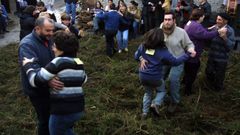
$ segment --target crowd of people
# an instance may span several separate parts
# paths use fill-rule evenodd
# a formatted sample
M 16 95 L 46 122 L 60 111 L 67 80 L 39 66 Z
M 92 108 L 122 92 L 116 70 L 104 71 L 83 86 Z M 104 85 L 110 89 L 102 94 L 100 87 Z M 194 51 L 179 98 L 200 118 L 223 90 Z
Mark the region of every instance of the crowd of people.
M 181 102 L 180 85 L 184 84 L 184 93 L 187 97 L 194 93 L 193 85 L 200 67 L 200 60 L 204 47 L 208 47 L 208 58 L 206 70 L 206 80 L 214 91 L 223 91 L 225 74 L 231 51 L 235 43 L 234 29 L 228 24 L 233 18 L 226 12 L 218 13 L 215 22 L 211 21 L 211 5 L 205 0 L 199 0 L 199 4 L 192 3 L 194 1 L 180 0 L 142 0 L 142 10 L 136 1 L 132 1 L 128 4 L 122 0 L 118 0 L 117 7 L 112 0 L 108 0 L 108 4 L 104 8 L 101 2 L 97 0 L 95 8 L 92 9 L 93 15 L 94 32 L 98 33 L 103 25 L 106 44 L 106 54 L 111 58 L 117 53 L 128 52 L 128 42 L 130 38 L 137 38 L 141 35 L 140 30 L 144 33 L 144 42 L 140 44 L 135 54 L 135 59 L 140 62 L 139 69 L 139 76 L 141 84 L 144 86 L 145 92 L 143 97 L 142 118 L 147 118 L 150 110 L 159 117 L 159 108 L 164 105 L 164 100 L 169 99 L 168 110 L 169 113 L 173 113 Z M 19 61 L 22 85 L 24 92 L 29 98 L 37 114 L 39 135 L 47 135 L 74 134 L 72 129 L 75 122 L 82 118 L 84 111 L 84 94 L 82 86 L 87 80 L 87 76 L 85 72 L 83 62 L 77 56 L 79 45 L 80 32 L 75 26 L 77 0 L 65 0 L 66 8 L 66 12 L 61 14 L 61 23 L 57 22 L 54 13 L 49 11 L 53 10 L 54 1 L 37 1 L 31 5 L 25 0 L 18 0 L 21 9 L 20 20 L 20 32 Z M 169 97 L 166 89 L 167 79 L 170 82 Z M 152 100 L 153 91 L 156 90 L 156 98 Z M 115 48 L 114 43 L 115 36 L 117 40 L 117 48 Z M 180 79 L 183 73 L 183 80 Z

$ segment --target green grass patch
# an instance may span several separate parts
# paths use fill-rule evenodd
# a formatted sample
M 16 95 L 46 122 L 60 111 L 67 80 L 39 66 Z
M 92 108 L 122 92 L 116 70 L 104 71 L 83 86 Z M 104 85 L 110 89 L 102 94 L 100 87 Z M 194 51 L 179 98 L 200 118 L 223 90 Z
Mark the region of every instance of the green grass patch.
M 201 68 L 194 87 L 195 94 L 191 96 L 182 96 L 182 100 L 178 110 L 173 116 L 166 113 L 167 104 L 160 109 L 161 116 L 157 118 L 151 115 L 144 121 L 140 120 L 141 109 L 142 105 L 142 99 L 144 92 L 143 87 L 140 85 L 137 72 L 138 64 L 133 57 L 136 50 L 142 39 L 130 41 L 129 46 L 129 52 L 120 54 L 116 53 L 112 59 L 105 55 L 105 42 L 103 37 L 91 35 L 80 40 L 80 48 L 78 56 L 83 60 L 88 77 L 88 82 L 84 85 L 84 89 L 86 96 L 86 114 L 84 118 L 77 123 L 74 129 L 77 134 L 98 135 L 162 135 L 201 135 L 205 134 L 216 135 L 235 135 L 240 134 L 240 80 L 239 76 L 240 74 L 239 53 L 234 53 L 231 58 L 226 75 L 225 91 L 218 93 L 210 90 L 206 87 L 204 77 L 204 70 L 206 66 L 207 53 L 203 53 Z M 17 59 L 17 54 L 18 44 L 13 44 L 0 49 L 0 111 L 0 131 L 1 135 L 29 135 L 36 134 L 36 114 L 27 97 L 23 95 L 20 84 L 19 69 Z

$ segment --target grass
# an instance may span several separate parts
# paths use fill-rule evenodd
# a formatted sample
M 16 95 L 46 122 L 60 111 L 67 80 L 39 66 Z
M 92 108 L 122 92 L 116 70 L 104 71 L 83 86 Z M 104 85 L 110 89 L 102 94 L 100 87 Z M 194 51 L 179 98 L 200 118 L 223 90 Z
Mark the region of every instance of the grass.
M 88 75 L 88 81 L 84 87 L 86 98 L 86 114 L 84 118 L 76 124 L 74 129 L 77 134 L 94 135 L 156 135 L 201 135 L 205 134 L 214 135 L 235 135 L 240 134 L 240 77 L 240 66 L 239 61 L 240 57 L 239 53 L 234 53 L 231 58 L 225 81 L 226 90 L 220 93 L 209 90 L 205 85 L 204 76 L 204 70 L 206 66 L 206 59 L 207 53 L 204 52 L 200 72 L 194 88 L 195 94 L 191 96 L 182 96 L 182 100 L 178 110 L 175 114 L 169 115 L 166 111 L 166 105 L 161 108 L 161 115 L 158 119 L 151 115 L 144 121 L 140 120 L 142 102 L 142 98 L 144 93 L 143 87 L 140 85 L 137 72 L 138 64 L 133 58 L 134 53 L 142 39 L 130 41 L 129 45 L 129 52 L 125 53 L 117 54 L 111 59 L 105 55 L 105 45 L 104 38 L 97 36 L 91 35 L 80 40 L 81 47 L 78 55 L 84 62 L 86 71 Z M 0 49 L 0 111 L 0 135 L 29 135 L 36 134 L 36 114 L 27 97 L 22 94 L 19 76 L 19 69 L 17 59 L 17 53 L 18 45 L 14 44 Z

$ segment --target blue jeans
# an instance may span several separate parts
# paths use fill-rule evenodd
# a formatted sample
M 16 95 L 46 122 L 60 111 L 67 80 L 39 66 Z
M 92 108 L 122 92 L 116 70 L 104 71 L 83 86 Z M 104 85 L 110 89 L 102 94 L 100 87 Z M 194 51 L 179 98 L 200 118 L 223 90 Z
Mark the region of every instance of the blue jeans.
M 71 14 L 72 16 L 71 20 L 73 25 L 75 23 L 76 11 L 76 4 L 75 3 L 71 3 L 71 4 L 66 3 L 66 12 L 67 14 Z
M 49 124 L 49 129 L 50 135 L 74 135 L 72 128 L 73 128 L 75 122 L 79 120 L 80 120 L 80 119 L 83 115 L 85 113 L 81 112 L 77 112 L 79 113 L 75 113 L 63 115 L 53 115 L 55 114 L 50 115 Z
M 179 103 L 180 101 L 180 92 L 179 94 L 180 86 L 180 78 L 184 68 L 184 64 L 182 64 L 178 66 L 164 66 L 163 69 L 163 74 L 166 78 L 167 76 L 169 77 L 170 85 L 170 92 L 171 102 L 174 103 Z M 165 88 L 165 81 L 161 84 L 160 91 L 164 91 L 164 92 L 166 91 Z
M 93 28 L 94 30 L 98 30 L 99 28 L 99 23 L 98 25 L 99 21 L 99 18 L 98 17 L 94 17 L 93 20 Z
M 118 44 L 118 49 L 121 50 L 127 48 L 128 44 L 128 38 L 129 30 L 121 31 L 118 30 L 117 37 L 116 35 Z
M 161 91 L 160 86 L 161 86 L 161 82 L 163 82 L 162 80 L 158 81 L 154 81 L 148 80 L 147 82 L 145 81 L 142 82 L 142 84 L 156 83 L 152 86 L 148 85 L 144 85 L 145 91 L 145 93 L 143 99 L 143 110 L 142 108 L 143 113 L 147 113 L 149 112 L 149 108 L 151 104 L 161 105 L 166 94 L 166 92 L 165 91 Z M 152 96 L 153 90 L 156 90 L 156 95 L 155 99 L 152 100 Z
M 133 38 L 136 38 L 138 35 L 139 26 L 139 22 L 135 21 L 133 21 Z

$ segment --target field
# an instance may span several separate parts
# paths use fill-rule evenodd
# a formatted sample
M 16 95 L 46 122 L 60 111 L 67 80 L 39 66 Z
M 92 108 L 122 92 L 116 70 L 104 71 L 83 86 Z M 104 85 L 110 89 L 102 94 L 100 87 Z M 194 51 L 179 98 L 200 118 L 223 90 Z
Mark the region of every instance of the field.
M 161 106 L 161 117 L 155 117 L 151 114 L 144 122 L 140 119 L 142 99 L 144 92 L 143 87 L 140 85 L 138 77 L 138 63 L 133 58 L 134 53 L 142 39 L 130 41 L 129 46 L 129 52 L 125 53 L 117 54 L 111 59 L 105 55 L 105 43 L 103 37 L 93 35 L 81 39 L 80 43 L 81 47 L 78 55 L 84 62 L 86 71 L 88 75 L 88 81 L 84 86 L 86 101 L 86 114 L 84 118 L 76 124 L 74 129 L 77 134 L 83 135 L 156 135 L 240 135 L 240 61 L 240 53 L 234 53 L 232 54 L 227 73 L 226 72 L 225 90 L 222 92 L 215 92 L 209 89 L 206 85 L 204 74 L 207 52 L 204 52 L 200 71 L 194 87 L 195 94 L 190 96 L 183 96 L 176 113 L 170 115 L 166 111 L 167 105 Z M 27 97 L 23 95 L 21 88 L 19 77 L 19 68 L 17 62 L 17 54 L 18 44 L 13 44 L 0 49 L 0 123 L 0 135 L 31 135 L 36 134 L 36 115 Z

